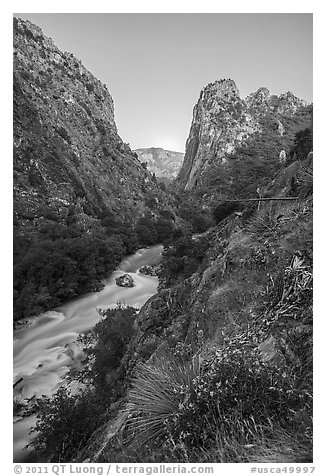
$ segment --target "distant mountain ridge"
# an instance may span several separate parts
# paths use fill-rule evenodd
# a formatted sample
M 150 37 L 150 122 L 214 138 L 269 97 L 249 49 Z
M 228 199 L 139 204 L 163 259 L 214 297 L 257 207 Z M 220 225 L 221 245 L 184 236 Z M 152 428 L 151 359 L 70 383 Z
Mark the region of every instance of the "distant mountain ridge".
M 150 148 L 143 148 L 137 149 L 133 152 L 136 152 L 139 159 L 142 163 L 146 162 L 149 170 L 153 173 L 159 178 L 170 179 L 170 180 L 174 179 L 177 175 L 182 165 L 184 158 L 184 154 L 179 152 L 172 151 L 163 149 L 163 148 L 152 147 Z

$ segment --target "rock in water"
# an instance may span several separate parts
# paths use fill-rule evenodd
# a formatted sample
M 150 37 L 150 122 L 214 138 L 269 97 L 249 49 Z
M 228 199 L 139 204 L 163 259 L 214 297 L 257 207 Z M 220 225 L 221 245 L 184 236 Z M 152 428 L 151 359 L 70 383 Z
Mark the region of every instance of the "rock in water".
M 125 274 L 117 278 L 116 279 L 116 283 L 118 286 L 125 287 L 133 287 L 135 286 L 134 281 L 131 275 L 129 274 Z
M 147 276 L 151 276 L 153 277 L 157 276 L 155 269 L 151 266 L 146 265 L 139 268 L 139 273 L 143 274 Z

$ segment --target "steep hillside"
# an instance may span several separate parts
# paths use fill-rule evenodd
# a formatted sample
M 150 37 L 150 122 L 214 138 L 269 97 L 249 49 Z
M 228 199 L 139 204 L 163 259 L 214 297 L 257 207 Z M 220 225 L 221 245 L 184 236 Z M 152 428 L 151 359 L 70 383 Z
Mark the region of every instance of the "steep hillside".
M 17 129 L 32 131 L 33 140 L 16 137 L 18 163 L 26 166 L 17 176 L 18 230 L 34 229 L 37 238 L 34 248 L 21 231 L 18 251 L 17 284 L 19 309 L 43 307 L 54 294 L 58 300 L 85 289 L 96 281 L 133 241 L 149 244 L 166 237 L 161 264 L 155 269 L 159 276 L 159 292 L 147 301 L 140 311 L 121 305 L 100 312 L 102 318 L 95 327 L 78 338 L 82 366 L 76 360 L 67 381 L 82 384 L 80 392 L 71 393 L 69 386 L 60 389 L 53 397 L 34 402 L 38 433 L 32 443 L 36 461 L 125 462 L 221 462 L 296 463 L 312 461 L 312 154 L 311 108 L 290 93 L 276 97 L 263 87 L 243 101 L 233 80 L 222 80 L 207 86 L 200 95 L 187 143 L 185 159 L 175 183 L 180 197 L 178 209 L 193 226 L 176 229 L 172 204 L 150 174 L 119 139 L 114 125 L 110 97 L 97 82 L 87 88 L 89 76 L 79 64 L 80 76 L 71 74 L 75 59 L 57 52 L 51 42 L 45 49 L 52 73 L 57 78 L 62 60 L 69 77 L 62 93 L 55 91 L 54 109 L 45 108 L 43 91 L 53 95 L 51 77 L 42 85 L 39 68 L 32 75 L 32 82 L 22 77 L 35 51 L 40 56 L 46 41 L 37 28 L 19 21 L 16 26 L 21 51 L 28 50 L 23 62 L 18 63 L 18 112 L 23 104 Z M 76 120 L 77 100 L 82 92 L 90 97 L 91 113 Z M 46 198 L 47 214 L 35 219 L 38 193 Z M 53 181 L 63 194 L 67 184 L 68 192 L 61 198 L 45 179 L 53 173 Z M 99 158 L 109 145 L 108 170 Z M 36 287 L 37 303 L 27 301 L 29 294 Z M 49 143 L 49 155 L 34 156 L 34 150 L 45 151 Z M 131 218 L 129 196 L 134 200 L 135 219 Z M 98 130 L 97 114 L 103 118 L 104 129 Z M 25 141 L 37 145 L 26 154 Z M 52 265 L 50 276 L 43 280 L 49 261 Z M 105 182 L 96 175 L 103 167 Z M 69 93 L 68 104 L 63 105 L 66 88 Z M 239 207 L 227 201 L 242 199 Z M 117 213 L 118 202 L 123 212 L 121 220 Z M 33 247 L 22 257 L 23 246 Z M 261 200 L 251 202 L 246 199 L 258 196 Z M 82 195 L 75 193 L 75 181 Z M 61 276 L 70 277 L 59 285 Z M 41 104 L 35 113 L 33 104 Z M 73 85 L 79 90 L 75 98 Z M 94 148 L 100 155 L 91 155 Z M 56 176 L 63 173 L 62 182 Z M 100 185 L 101 193 L 94 192 Z
M 134 418 L 123 424 L 121 429 L 127 450 L 117 440 L 105 446 L 104 458 L 110 462 L 112 455 L 133 461 L 139 449 L 145 461 L 296 462 L 311 461 L 312 418 L 312 191 L 311 159 L 294 164 L 281 173 L 272 184 L 277 197 L 290 197 L 284 186 L 294 181 L 299 200 L 265 203 L 249 217 L 234 214 L 186 246 L 177 242 L 167 249 L 163 258 L 163 279 L 168 274 L 176 284 L 163 285 L 161 292 L 146 303 L 136 319 L 136 333 L 124 362 L 132 377 L 127 410 Z M 136 443 L 128 444 L 130 432 L 137 435 L 141 446 L 150 438 L 147 448 L 140 450 Z M 162 441 L 169 442 L 164 452 L 159 450 Z M 192 270 L 182 267 L 187 261 L 192 261 Z M 184 279 L 175 280 L 178 272 Z
M 154 176 L 142 166 L 136 155 L 119 137 L 114 119 L 113 100 L 106 86 L 98 80 L 71 54 L 62 52 L 32 23 L 14 18 L 14 279 L 15 317 L 22 318 L 57 305 L 67 298 L 101 287 L 101 280 L 111 272 L 124 254 L 131 253 L 138 247 L 162 240 L 155 224 L 160 223 L 165 235 L 173 229 L 175 217 L 173 199 L 158 185 Z
M 139 159 L 142 163 L 146 163 L 149 170 L 153 173 L 155 173 L 156 177 L 170 180 L 174 179 L 177 175 L 181 167 L 184 158 L 184 154 L 182 153 L 166 150 L 159 148 L 152 147 L 150 148 L 144 148 L 135 150 Z
M 37 216 L 41 207 L 46 207 L 64 213 L 63 208 L 75 203 L 79 199 L 85 204 L 85 208 L 95 213 L 107 208 L 115 212 L 127 214 L 131 220 L 145 211 L 145 199 L 151 192 L 155 194 L 159 203 L 165 206 L 168 200 L 154 182 L 150 173 L 146 171 L 129 147 L 119 137 L 114 119 L 113 101 L 107 87 L 98 80 L 70 53 L 62 53 L 49 38 L 45 37 L 40 29 L 28 21 L 14 19 L 14 168 L 15 190 L 15 211 L 17 218 L 23 222 Z
M 267 88 L 260 88 L 254 93 L 242 100 L 234 80 L 228 79 L 211 83 L 201 91 L 199 99 L 193 110 L 193 119 L 187 143 L 184 162 L 176 180 L 176 185 L 179 191 L 188 191 L 199 200 L 210 205 L 217 199 L 231 198 L 235 196 L 256 196 L 256 186 L 265 186 L 272 177 L 290 159 L 289 155 L 295 133 L 300 130 L 311 126 L 312 106 L 306 104 L 289 92 L 279 96 L 271 95 Z
M 160 273 L 161 289 L 131 318 L 131 308 L 103 311 L 103 321 L 89 335 L 83 336 L 86 370 L 73 376 L 88 385 L 93 383 L 98 401 L 81 394 L 74 410 L 98 417 L 97 430 L 90 436 L 89 425 L 83 431 L 90 437 L 81 450 L 62 454 L 61 436 L 54 440 L 54 430 L 45 424 L 52 417 L 57 421 L 70 422 L 69 436 L 74 439 L 74 423 L 65 410 L 72 402 L 72 396 L 61 393 L 39 410 L 41 438 L 35 442 L 35 449 L 44 451 L 49 458 L 90 462 L 224 462 L 295 463 L 312 461 L 312 154 L 307 159 L 287 166 L 271 183 L 269 190 L 278 201 L 265 202 L 241 213 L 235 212 L 201 235 L 180 237 L 165 248 Z M 114 370 L 102 365 L 107 355 L 112 359 L 113 343 L 118 339 L 122 340 L 125 350 L 122 360 L 119 345 L 114 355 L 119 355 Z M 95 384 L 99 376 L 105 383 L 105 390 Z

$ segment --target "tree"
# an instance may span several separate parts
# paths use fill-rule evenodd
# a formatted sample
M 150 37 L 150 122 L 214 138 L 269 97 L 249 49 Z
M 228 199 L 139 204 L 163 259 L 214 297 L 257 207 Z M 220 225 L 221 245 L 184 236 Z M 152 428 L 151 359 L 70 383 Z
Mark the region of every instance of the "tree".
M 295 138 L 294 145 L 290 152 L 290 161 L 299 160 L 305 160 L 309 152 L 313 150 L 313 132 L 311 128 L 306 128 L 296 133 Z

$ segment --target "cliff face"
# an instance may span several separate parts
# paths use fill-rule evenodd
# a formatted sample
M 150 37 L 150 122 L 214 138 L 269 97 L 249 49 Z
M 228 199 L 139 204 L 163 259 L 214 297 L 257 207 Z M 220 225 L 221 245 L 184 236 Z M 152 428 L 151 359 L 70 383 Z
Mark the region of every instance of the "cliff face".
M 26 224 L 48 209 L 65 216 L 68 207 L 78 201 L 92 216 L 107 208 L 133 220 L 146 211 L 145 201 L 148 193 L 156 195 L 158 205 L 169 207 L 169 200 L 141 164 L 137 157 L 119 137 L 115 123 L 113 101 L 107 87 L 94 77 L 72 54 L 61 52 L 50 39 L 44 36 L 40 28 L 27 21 L 14 19 L 14 194 L 16 218 L 20 224 Z
M 199 99 L 193 110 L 193 118 L 189 136 L 187 140 L 185 157 L 183 165 L 176 180 L 176 186 L 182 190 L 193 190 L 208 189 L 214 177 L 218 183 L 220 175 L 228 174 L 232 183 L 232 171 L 228 170 L 231 158 L 236 158 L 238 149 L 245 146 L 249 140 L 253 140 L 261 135 L 273 134 L 279 138 L 278 149 L 269 157 L 271 161 L 278 161 L 280 152 L 285 148 L 288 153 L 288 148 L 295 132 L 300 129 L 309 125 L 309 106 L 289 92 L 279 96 L 271 95 L 267 88 L 260 88 L 254 93 L 244 99 L 240 98 L 238 88 L 233 80 L 229 79 L 214 82 L 210 84 L 201 91 Z M 218 185 L 211 193 L 218 195 Z
M 167 179 L 172 180 L 176 177 L 181 167 L 184 157 L 183 153 L 166 150 L 159 148 L 152 147 L 150 148 L 143 148 L 135 150 L 140 161 L 146 163 L 149 170 L 153 173 L 159 178 Z

